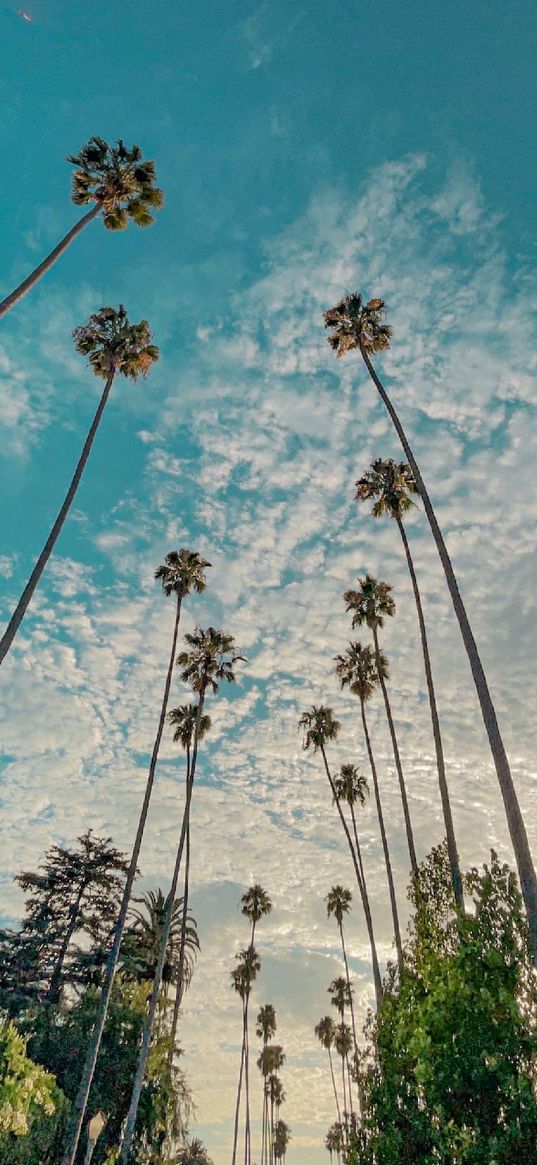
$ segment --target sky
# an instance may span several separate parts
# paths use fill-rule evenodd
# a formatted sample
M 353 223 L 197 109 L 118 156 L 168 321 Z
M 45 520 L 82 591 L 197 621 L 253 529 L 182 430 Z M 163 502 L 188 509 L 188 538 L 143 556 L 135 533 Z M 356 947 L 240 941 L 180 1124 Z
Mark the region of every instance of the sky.
M 174 615 L 152 576 L 165 553 L 184 544 L 211 560 L 207 593 L 186 603 L 183 631 L 211 623 L 234 635 L 246 659 L 235 684 L 212 701 L 213 728 L 201 758 L 193 808 L 192 904 L 203 946 L 182 1019 L 183 1060 L 197 1104 L 191 1131 L 205 1140 L 215 1165 L 228 1164 L 240 1046 L 240 1008 L 228 984 L 235 953 L 248 939 L 238 900 L 252 880 L 263 883 L 274 910 L 258 931 L 262 967 L 252 1006 L 274 1002 L 284 1049 L 285 1117 L 293 1131 L 289 1165 L 321 1165 L 324 1135 L 334 1116 L 328 1069 L 312 1028 L 329 1009 L 327 983 L 342 970 L 336 925 L 326 919 L 323 898 L 335 881 L 352 887 L 352 871 L 318 759 L 303 753 L 296 723 L 311 702 L 331 704 L 343 728 L 331 760 L 366 765 L 355 703 L 338 689 L 332 662 L 352 634 L 341 594 L 367 571 L 393 584 L 398 614 L 382 634 L 390 665 L 390 688 L 420 859 L 443 836 L 415 614 L 396 528 L 356 509 L 352 485 L 375 456 L 400 458 L 398 442 L 357 358 L 336 362 L 325 341 L 321 312 L 354 288 L 386 300 L 395 337 L 378 366 L 404 421 L 434 501 L 486 668 L 532 845 L 537 851 L 535 533 L 537 514 L 534 194 L 537 176 L 534 53 L 537 12 L 529 0 L 478 5 L 386 2 L 381 10 L 359 4 L 208 1 L 204 4 L 29 2 L 25 21 L 12 3 L 0 5 L 2 146 L 1 291 L 7 294 L 74 222 L 67 157 L 93 134 L 137 143 L 155 163 L 166 202 L 153 228 L 110 235 L 93 222 L 41 284 L 0 325 L 1 617 L 7 619 L 54 519 L 96 405 L 98 385 L 72 346 L 71 330 L 104 304 L 124 303 L 132 319 L 148 318 L 162 359 L 145 383 L 117 382 L 71 515 L 0 679 L 1 916 L 15 926 L 24 905 L 13 878 L 21 868 L 35 868 L 51 843 L 71 844 L 89 826 L 127 850 L 132 841 L 158 715 Z M 512 861 L 498 788 L 466 659 L 425 518 L 417 508 L 407 522 L 426 610 L 457 837 L 464 867 L 487 860 L 491 846 Z M 181 811 L 184 761 L 166 737 L 140 863 L 144 886 L 167 888 Z M 389 738 L 377 698 L 369 712 L 402 915 L 408 864 Z M 376 817 L 370 805 L 361 820 L 374 917 L 383 965 L 393 952 Z M 347 932 L 359 1016 L 373 1000 L 366 934 L 356 901 Z M 177 676 L 173 703 L 186 698 Z

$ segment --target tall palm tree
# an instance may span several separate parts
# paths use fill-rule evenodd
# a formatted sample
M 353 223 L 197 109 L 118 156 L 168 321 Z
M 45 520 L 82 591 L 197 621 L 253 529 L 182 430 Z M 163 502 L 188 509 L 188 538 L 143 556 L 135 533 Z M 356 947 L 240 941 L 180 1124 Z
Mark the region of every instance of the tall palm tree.
M 533 959 L 537 966 L 537 877 L 533 863 L 524 821 L 484 670 L 449 555 L 429 495 L 400 419 L 371 361 L 371 357 L 389 347 L 392 330 L 385 322 L 385 302 L 379 298 L 364 303 L 360 295 L 355 293 L 344 298 L 332 309 L 324 313 L 325 326 L 333 330 L 328 342 L 339 357 L 351 350 L 359 350 L 369 374 L 389 414 L 402 445 L 424 507 L 444 571 L 447 584 L 464 643 L 477 692 L 501 791 L 527 913 Z
M 160 581 L 166 597 L 174 596 L 176 601 L 172 637 L 172 642 L 157 730 L 150 761 L 147 781 L 121 905 L 114 932 L 112 947 L 109 954 L 93 1033 L 90 1042 L 68 1132 L 67 1149 L 61 1165 L 73 1165 L 85 1114 L 103 1032 L 124 929 L 148 813 L 167 710 L 173 670 L 183 600 L 193 591 L 200 595 L 206 588 L 205 570 L 211 564 L 197 553 L 183 548 L 167 554 L 164 561 L 155 572 L 155 578 Z M 170 910 L 176 895 L 174 890 L 170 898 Z
M 272 1004 L 269 1003 L 262 1006 L 259 1010 L 256 1020 L 256 1034 L 258 1038 L 262 1039 L 262 1056 L 265 1051 L 270 1041 L 275 1034 L 277 1029 L 275 1010 Z M 268 1122 L 268 1115 L 267 1096 L 264 1077 L 263 1080 L 262 1136 L 261 1159 L 261 1165 L 266 1165 Z M 258 1060 L 258 1067 L 260 1067 L 260 1061 Z
M 237 954 L 237 965 L 230 974 L 232 982 L 232 987 L 240 997 L 242 1004 L 242 1034 L 241 1057 L 236 1104 L 234 1126 L 233 1155 L 232 1160 L 234 1165 L 236 1160 L 238 1133 L 238 1126 L 242 1088 L 242 1080 L 245 1058 L 245 1049 L 247 1028 L 246 1021 L 246 1000 L 249 996 L 251 987 L 260 969 L 261 964 L 254 946 L 251 942 L 248 947 Z M 247 1138 L 245 1133 L 245 1153 L 248 1147 Z
M 347 1114 L 352 1113 L 352 1097 L 350 1087 L 348 1056 L 352 1048 L 352 1039 L 351 1030 L 345 1022 L 345 1009 L 351 1007 L 352 989 L 350 982 L 340 975 L 331 982 L 328 989 L 332 1004 L 338 1011 L 340 1022 L 334 1029 L 334 1045 L 342 1061 L 343 1114 L 345 1119 Z M 349 1105 L 347 1108 L 347 1082 L 349 1093 Z
M 170 1036 L 168 1059 L 169 1067 L 173 1063 L 179 1014 L 183 995 L 188 979 L 184 974 L 186 947 L 189 888 L 190 854 L 190 823 L 186 835 L 184 884 L 183 891 L 183 918 L 180 941 L 179 957 L 176 980 L 174 1006 Z M 186 778 L 188 783 L 190 775 L 191 748 L 196 725 L 197 709 L 194 704 L 186 704 L 173 709 L 169 714 L 168 718 L 175 730 L 173 736 L 174 743 L 180 743 L 186 753 Z M 198 741 L 201 742 L 211 727 L 211 717 L 207 714 L 201 714 L 198 727 Z
M 142 910 L 130 908 L 131 926 L 125 930 L 121 951 L 121 965 L 123 973 L 129 978 L 151 982 L 155 973 L 168 901 L 160 888 L 156 891 L 149 891 L 134 901 L 142 906 Z M 183 932 L 184 902 L 182 898 L 177 898 L 173 905 L 172 917 L 163 972 L 163 981 L 167 990 L 177 972 Z M 184 960 L 186 967 L 185 979 L 188 984 L 191 980 L 195 958 L 200 947 L 196 921 L 189 912 L 185 929 L 185 949 Z
M 338 884 L 332 887 L 325 899 L 328 918 L 334 917 L 338 926 L 346 975 L 354 1050 L 355 1065 L 358 1065 L 358 1048 L 354 1008 L 349 966 L 344 933 L 343 921 L 344 915 L 350 912 L 352 900 L 352 895 L 351 891 Z
M 267 1083 L 270 1111 L 270 1140 L 269 1165 L 274 1165 L 275 1159 L 275 1128 L 279 1115 L 280 1106 L 285 1101 L 285 1094 L 280 1077 L 278 1075 L 278 1069 L 282 1066 L 285 1059 L 285 1055 L 279 1046 L 275 1050 L 279 1053 L 279 1057 L 275 1061 L 277 1065 L 267 1078 Z
M 204 704 L 207 692 L 217 693 L 223 680 L 230 683 L 235 681 L 235 663 L 244 658 L 237 654 L 233 637 L 210 626 L 206 631 L 197 626 L 193 633 L 186 633 L 185 640 L 189 649 L 179 653 L 177 661 L 182 668 L 181 679 L 184 683 L 190 683 L 198 698 L 197 712 L 189 774 L 186 787 L 185 803 L 166 915 L 164 920 L 160 948 L 137 1065 L 119 1159 L 122 1165 L 126 1165 L 129 1159 L 136 1122 L 139 1102 L 145 1074 L 154 1023 L 159 997 L 167 944 L 172 918 L 172 908 L 176 893 L 187 832 L 189 828 L 191 801 L 196 769 L 199 739 L 199 727 L 204 711 Z
M 254 946 L 256 927 L 261 918 L 266 916 L 272 911 L 272 903 L 269 896 L 260 884 L 256 883 L 249 888 L 243 895 L 241 899 L 241 913 L 251 921 L 251 930 L 250 947 Z M 250 1123 L 249 1053 L 249 1026 L 248 1019 L 250 988 L 245 993 L 244 1001 L 243 1032 L 243 1045 L 241 1055 L 244 1069 L 245 1099 L 245 1165 L 249 1165 L 251 1150 Z
M 397 739 L 386 682 L 388 675 L 386 656 L 381 653 L 378 632 L 384 625 L 384 619 L 395 615 L 395 602 L 392 596 L 392 587 L 386 582 L 378 581 L 368 573 L 364 579 L 358 578 L 359 589 L 345 591 L 344 598 L 347 605 L 347 611 L 352 611 L 352 629 L 366 624 L 372 632 L 375 651 L 375 658 L 380 686 L 382 691 L 400 789 L 412 873 L 414 880 L 418 873 L 418 866 L 408 799 Z
M 152 337 L 148 323 L 144 320 L 137 324 L 130 323 L 124 308 L 121 304 L 117 311 L 111 307 L 105 307 L 91 317 L 86 325 L 75 328 L 73 335 L 77 352 L 87 356 L 94 374 L 105 381 L 103 392 L 66 495 L 43 548 L 38 558 L 0 641 L 0 665 L 8 653 L 57 541 L 75 496 L 93 444 L 94 439 L 116 375 L 121 375 L 135 381 L 141 376 L 145 377 L 159 357 L 159 350 L 151 341 Z
M 366 702 L 371 698 L 378 683 L 378 672 L 373 649 L 368 645 L 362 647 L 359 642 L 354 642 L 349 645 L 344 654 L 336 656 L 336 671 L 342 688 L 348 686 L 350 691 L 359 698 L 360 703 L 362 723 L 373 783 L 390 897 L 395 939 L 399 968 L 402 969 L 402 946 L 396 896 L 390 855 L 386 832 L 377 771 L 369 733 L 365 709 Z M 385 666 L 385 658 L 381 657 L 381 666 Z
M 163 205 L 163 192 L 155 186 L 156 175 L 154 162 L 143 160 L 140 148 L 135 145 L 128 149 L 120 139 L 113 147 L 94 135 L 77 155 L 69 156 L 67 160 L 76 167 L 72 177 L 72 201 L 76 206 L 92 205 L 49 254 L 0 304 L 0 318 L 6 314 L 48 271 L 89 222 L 101 215 L 106 229 L 115 231 L 125 228 L 129 219 L 139 226 L 146 227 L 154 222 L 153 210 Z
M 340 806 L 342 802 L 348 804 L 351 815 L 354 837 L 354 848 L 348 833 L 348 840 L 354 857 L 355 869 L 370 943 L 376 1000 L 378 1009 L 382 1000 L 382 985 L 365 873 L 357 827 L 355 809 L 356 805 L 364 806 L 369 792 L 367 781 L 354 764 L 343 764 L 340 769 L 339 773 L 334 779 L 335 794 Z
M 392 459 L 376 459 L 371 466 L 356 483 L 356 500 L 362 502 L 373 500 L 372 512 L 375 519 L 387 514 L 396 522 L 401 538 L 411 579 L 416 606 L 427 686 L 435 750 L 439 785 L 446 833 L 454 897 L 459 908 L 464 911 L 464 898 L 461 872 L 446 774 L 442 742 L 424 613 L 414 564 L 404 523 L 404 517 L 414 504 L 410 495 L 416 495 L 418 491 L 410 466 L 403 462 L 397 463 Z
M 329 1016 L 325 1016 L 319 1021 L 315 1027 L 315 1034 L 319 1040 L 323 1048 L 328 1051 L 331 1077 L 336 1107 L 338 1122 L 341 1123 L 341 1114 L 337 1089 L 335 1079 L 332 1056 L 332 1048 L 335 1044 L 335 1027 L 333 1019 Z

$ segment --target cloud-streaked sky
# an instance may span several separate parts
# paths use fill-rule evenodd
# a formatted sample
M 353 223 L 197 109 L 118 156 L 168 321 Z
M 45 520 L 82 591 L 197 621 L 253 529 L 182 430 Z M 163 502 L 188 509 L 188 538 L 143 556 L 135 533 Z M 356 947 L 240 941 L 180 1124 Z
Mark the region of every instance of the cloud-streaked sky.
M 388 4 L 380 12 L 357 5 L 220 2 L 199 6 L 95 2 L 85 7 L 39 1 L 23 23 L 10 3 L 0 11 L 0 30 L 6 58 L 2 72 L 2 286 L 8 291 L 74 221 L 65 157 L 93 133 L 137 141 L 156 162 L 167 202 L 152 230 L 109 237 L 94 223 L 39 288 L 2 322 L 0 336 L 0 438 L 2 615 L 7 617 L 46 535 L 95 407 L 98 387 L 71 345 L 70 331 L 103 303 L 124 302 L 133 319 L 150 319 L 162 362 L 143 385 L 116 384 L 76 505 L 1 678 L 2 915 L 14 922 L 22 909 L 14 873 L 35 865 L 51 842 L 71 843 L 87 825 L 129 848 L 157 719 L 173 613 L 151 578 L 165 552 L 182 544 L 200 550 L 212 563 L 207 594 L 188 603 L 183 630 L 210 622 L 234 634 L 248 659 L 237 684 L 212 703 L 213 729 L 202 757 L 193 813 L 193 906 L 204 946 L 183 1018 L 184 1061 L 196 1095 L 198 1127 L 217 1165 L 228 1163 L 240 1035 L 239 1005 L 228 985 L 235 952 L 247 939 L 236 905 L 244 886 L 259 879 L 272 895 L 275 910 L 258 934 L 263 967 L 253 1005 L 273 1000 L 285 1049 L 286 1118 L 294 1129 L 290 1163 L 316 1165 L 326 1158 L 321 1141 L 333 1117 L 328 1073 L 312 1027 L 329 1008 L 326 986 L 340 969 L 336 928 L 325 919 L 323 897 L 336 880 L 352 886 L 352 873 L 318 762 L 302 752 L 297 719 L 310 702 L 331 702 L 344 727 L 332 760 L 365 762 L 355 705 L 338 691 L 331 660 L 351 636 L 341 594 L 366 570 L 393 583 L 398 615 L 384 632 L 392 695 L 420 857 L 442 834 L 415 614 L 396 529 L 356 509 L 352 483 L 375 456 L 400 456 L 396 440 L 357 359 L 336 362 L 324 339 L 321 311 L 355 286 L 387 300 L 395 340 L 381 363 L 433 495 L 486 666 L 533 846 L 537 848 L 535 746 L 535 548 L 537 447 L 535 325 L 537 298 L 530 210 L 536 175 L 532 92 L 534 6 L 439 6 Z M 467 664 L 424 517 L 416 510 L 408 524 L 425 601 L 455 820 L 463 864 L 486 860 L 491 845 L 510 856 L 501 803 Z M 141 861 L 147 885 L 164 885 L 170 876 L 181 801 L 182 759 L 167 739 Z M 370 712 L 402 910 L 407 869 L 402 818 L 381 704 L 375 700 Z M 390 929 L 375 815 L 369 807 L 362 819 L 375 919 L 384 960 L 390 954 Z M 348 928 L 359 1012 L 372 1000 L 365 929 L 357 907 Z

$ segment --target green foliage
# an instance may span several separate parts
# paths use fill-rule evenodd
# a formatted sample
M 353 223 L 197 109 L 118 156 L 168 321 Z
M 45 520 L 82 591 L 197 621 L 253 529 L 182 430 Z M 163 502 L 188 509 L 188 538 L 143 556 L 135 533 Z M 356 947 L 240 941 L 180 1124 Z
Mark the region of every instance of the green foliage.
M 53 1077 L 38 1064 L 34 1063 L 26 1054 L 26 1042 L 11 1022 L 5 1022 L 0 1029 L 0 1151 L 9 1134 L 18 1137 L 23 1137 L 27 1134 L 35 1113 L 40 1111 L 49 1117 L 54 1113 L 57 1093 Z
M 81 149 L 78 154 L 69 156 L 67 160 L 75 166 L 72 183 L 72 201 L 77 205 L 98 204 L 102 211 L 105 228 L 111 230 L 125 229 L 129 219 L 142 228 L 151 225 L 154 221 L 153 210 L 163 205 L 163 192 L 155 186 L 156 179 L 155 164 L 151 161 L 143 161 L 140 148 L 136 145 L 128 149 L 121 139 L 114 145 L 110 145 L 98 136 L 94 136 Z
M 73 334 L 76 350 L 87 357 L 92 370 L 96 376 L 106 379 L 113 373 L 119 373 L 135 382 L 140 375 L 146 377 L 152 366 L 159 358 L 159 349 L 151 343 L 152 335 L 148 322 L 143 320 L 136 324 L 130 324 L 124 305 L 120 305 L 117 310 L 109 306 L 104 307 L 98 312 L 91 315 L 87 323 L 74 329 Z
M 447 849 L 443 846 L 434 851 L 420 869 L 420 886 L 413 891 L 415 914 L 400 985 L 386 991 L 379 1015 L 372 1021 L 369 1063 L 363 1074 L 366 1118 L 348 1160 L 354 1165 L 505 1165 L 534 1160 L 537 1134 L 536 1063 L 537 982 L 528 951 L 526 922 L 515 876 L 492 855 L 491 865 L 466 877 L 466 890 L 473 898 L 474 910 L 462 919 L 453 913 Z

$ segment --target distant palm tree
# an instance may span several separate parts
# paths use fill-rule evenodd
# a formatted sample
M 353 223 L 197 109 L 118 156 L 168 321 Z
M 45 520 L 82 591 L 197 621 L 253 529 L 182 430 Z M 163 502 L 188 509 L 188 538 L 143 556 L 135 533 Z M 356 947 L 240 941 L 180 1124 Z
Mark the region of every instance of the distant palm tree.
M 356 500 L 361 502 L 373 500 L 372 512 L 375 519 L 386 514 L 396 521 L 402 541 L 413 588 L 417 612 L 428 693 L 440 792 L 446 833 L 454 897 L 459 908 L 464 911 L 464 898 L 461 872 L 446 775 L 442 742 L 424 614 L 413 560 L 404 524 L 404 516 L 414 504 L 410 495 L 418 492 L 410 466 L 403 462 L 397 463 L 392 459 L 385 460 L 377 459 L 356 483 Z
M 68 1133 L 68 1146 L 61 1165 L 73 1165 L 81 1132 L 103 1032 L 124 929 L 146 823 L 166 716 L 174 664 L 183 599 L 193 591 L 200 595 L 206 588 L 205 569 L 211 565 L 197 553 L 183 548 L 167 554 L 164 561 L 155 571 L 155 578 L 161 582 L 164 593 L 167 597 L 175 596 L 176 604 L 172 636 L 172 642 L 157 730 L 150 760 L 148 775 L 121 905 L 114 932 L 113 944 L 108 959 L 93 1033 L 88 1046 L 85 1063 Z M 176 896 L 174 888 L 169 899 L 172 906 Z
M 324 1016 L 315 1027 L 315 1033 L 321 1044 L 321 1046 L 327 1050 L 329 1058 L 330 1070 L 338 1120 L 341 1124 L 341 1114 L 334 1072 L 331 1048 L 335 1045 L 335 1025 L 333 1019 L 329 1016 Z
M 276 1161 L 285 1163 L 287 1148 L 291 1139 L 291 1130 L 289 1126 L 285 1121 L 278 1119 L 275 1126 L 274 1135 L 274 1157 Z
M 213 1164 L 203 1143 L 198 1138 L 193 1138 L 191 1141 L 186 1143 L 179 1151 L 177 1155 L 174 1159 L 174 1165 L 213 1165 Z
M 277 1067 L 267 1078 L 267 1083 L 270 1111 L 270 1152 L 269 1159 L 270 1165 L 274 1165 L 275 1159 L 275 1129 L 279 1116 L 280 1107 L 285 1099 L 285 1094 L 280 1077 L 278 1075 Z M 278 1048 L 279 1056 L 279 1066 L 283 1065 L 285 1058 L 281 1048 Z
M 343 917 L 351 910 L 352 896 L 351 891 L 338 884 L 333 886 L 324 900 L 326 904 L 328 918 L 334 917 L 338 926 L 346 975 L 354 1050 L 355 1065 L 358 1065 L 358 1048 L 353 1000 L 349 966 L 346 948 L 343 924 Z
M 237 655 L 233 637 L 210 626 L 207 630 L 196 627 L 193 633 L 186 633 L 185 640 L 189 649 L 178 654 L 177 662 L 182 666 L 181 679 L 183 683 L 190 683 L 198 698 L 196 719 L 189 775 L 187 783 L 183 816 L 160 948 L 136 1070 L 119 1159 L 122 1165 L 126 1165 L 129 1159 L 136 1122 L 140 1097 L 146 1070 L 162 975 L 166 954 L 166 948 L 172 917 L 172 905 L 175 898 L 187 831 L 189 827 L 191 801 L 196 769 L 199 739 L 199 727 L 204 711 L 204 703 L 208 689 L 215 695 L 224 679 L 228 684 L 235 681 L 235 663 L 244 657 Z
M 365 624 L 372 630 L 375 652 L 375 658 L 380 686 L 382 691 L 400 789 L 413 879 L 417 878 L 418 868 L 410 811 L 396 733 L 386 681 L 388 674 L 385 655 L 381 654 L 378 632 L 384 625 L 384 618 L 395 615 L 395 602 L 392 596 L 392 587 L 386 582 L 378 581 L 368 573 L 364 579 L 358 578 L 358 589 L 345 591 L 344 598 L 348 611 L 352 611 L 352 629 Z
M 328 342 L 339 358 L 352 349 L 359 351 L 371 378 L 389 414 L 402 445 L 425 509 L 441 562 L 471 668 L 492 753 L 502 796 L 528 918 L 533 960 L 537 966 L 537 877 L 533 863 L 525 826 L 510 768 L 485 674 L 448 551 L 427 490 L 417 463 L 398 415 L 371 362 L 371 356 L 389 348 L 392 329 L 384 323 L 385 313 L 384 300 L 377 298 L 364 303 L 360 294 L 354 293 L 343 299 L 332 309 L 324 313 L 325 326 L 333 330 Z
M 332 1163 L 332 1157 L 334 1153 L 338 1162 L 341 1162 L 341 1156 L 345 1149 L 346 1145 L 346 1140 L 344 1127 L 341 1120 L 333 1124 L 328 1131 L 325 1140 L 325 1145 L 330 1155 L 330 1160 Z
M 136 145 L 128 149 L 120 139 L 113 147 L 98 137 L 92 137 L 77 155 L 69 156 L 67 160 L 75 166 L 72 183 L 72 200 L 75 205 L 92 205 L 91 209 L 72 227 L 52 251 L 19 286 L 0 303 L 0 318 L 6 314 L 50 269 L 56 261 L 88 223 L 101 214 L 106 230 L 123 230 L 129 219 L 139 226 L 146 227 L 154 222 L 153 210 L 163 205 L 163 192 L 155 186 L 155 163 L 143 160 L 140 148 Z
M 346 978 L 339 976 L 331 982 L 328 989 L 332 1004 L 338 1011 L 340 1022 L 334 1029 L 334 1045 L 342 1061 L 342 1075 L 344 1120 L 352 1111 L 352 1097 L 350 1087 L 349 1065 L 348 1058 L 349 1054 L 352 1050 L 352 1035 L 351 1030 L 345 1022 L 345 1009 L 351 1007 L 352 988 Z M 347 1083 L 349 1093 L 347 1106 Z
M 108 306 L 91 316 L 86 325 L 76 328 L 73 333 L 76 348 L 79 353 L 87 355 L 94 374 L 105 381 L 100 401 L 67 492 L 51 530 L 0 641 L 0 665 L 8 653 L 57 541 L 74 499 L 93 444 L 94 439 L 116 375 L 121 375 L 135 381 L 141 376 L 146 376 L 159 356 L 159 350 L 151 341 L 151 332 L 147 321 L 143 320 L 138 324 L 131 324 L 122 304 L 117 311 Z
M 344 654 L 336 656 L 336 671 L 342 687 L 348 686 L 350 691 L 359 698 L 362 722 L 372 777 L 388 883 L 394 929 L 394 934 L 399 966 L 402 969 L 402 946 L 396 896 L 390 855 L 386 832 L 377 771 L 365 713 L 365 704 L 371 698 L 379 681 L 375 653 L 369 645 L 362 647 L 359 642 L 354 642 L 349 645 Z M 381 666 L 385 668 L 385 659 L 381 656 Z
M 251 932 L 250 945 L 253 949 L 257 923 L 272 911 L 272 903 L 269 896 L 260 884 L 256 883 L 245 892 L 241 899 L 241 913 L 251 921 Z M 245 1165 L 249 1165 L 251 1150 L 250 1119 L 249 1056 L 249 1030 L 248 1017 L 250 990 L 245 992 L 244 1003 L 243 1028 L 243 1045 L 241 1057 L 244 1067 L 245 1097 Z
M 250 995 L 251 987 L 260 969 L 261 964 L 254 946 L 251 942 L 248 947 L 237 954 L 237 965 L 231 973 L 232 987 L 240 997 L 242 1004 L 242 1033 L 241 1056 L 234 1124 L 233 1155 L 232 1160 L 234 1165 L 236 1161 L 239 1115 L 242 1090 L 242 1080 L 245 1061 L 245 1051 L 247 1027 L 246 1014 L 246 1002 Z M 245 1154 L 248 1147 L 247 1137 L 245 1131 Z
M 275 1034 L 277 1029 L 275 1010 L 272 1004 L 269 1003 L 262 1006 L 258 1013 L 256 1021 L 256 1034 L 258 1038 L 262 1039 L 262 1054 L 264 1053 L 270 1041 Z M 262 1136 L 261 1157 L 261 1165 L 266 1165 L 268 1134 L 268 1111 L 267 1096 L 264 1077 L 263 1080 Z M 258 1067 L 260 1067 L 260 1061 L 258 1060 Z
M 348 842 L 354 856 L 355 871 L 362 902 L 370 944 L 372 960 L 373 975 L 377 1007 L 379 1009 L 382 999 L 382 985 L 365 873 L 357 827 L 355 809 L 356 805 L 364 806 L 369 792 L 367 781 L 354 764 L 344 764 L 334 779 L 335 794 L 341 809 L 341 802 L 346 803 L 350 809 L 354 838 L 354 848 L 349 833 L 347 832 Z

